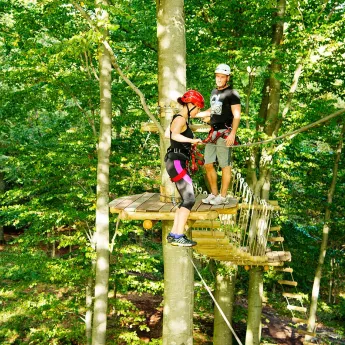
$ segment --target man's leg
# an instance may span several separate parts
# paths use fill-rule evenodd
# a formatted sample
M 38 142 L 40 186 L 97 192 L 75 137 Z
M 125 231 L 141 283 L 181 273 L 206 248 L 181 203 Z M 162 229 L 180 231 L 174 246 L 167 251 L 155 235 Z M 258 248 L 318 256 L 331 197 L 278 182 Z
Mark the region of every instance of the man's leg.
M 217 174 L 213 163 L 209 163 L 211 164 L 205 164 L 204 166 L 206 171 L 206 175 L 210 188 L 211 193 L 216 196 L 218 194 L 217 179 Z
M 222 180 L 221 191 L 221 195 L 222 197 L 226 197 L 227 196 L 227 192 L 230 184 L 231 176 L 231 166 L 227 166 L 227 167 L 222 168 Z

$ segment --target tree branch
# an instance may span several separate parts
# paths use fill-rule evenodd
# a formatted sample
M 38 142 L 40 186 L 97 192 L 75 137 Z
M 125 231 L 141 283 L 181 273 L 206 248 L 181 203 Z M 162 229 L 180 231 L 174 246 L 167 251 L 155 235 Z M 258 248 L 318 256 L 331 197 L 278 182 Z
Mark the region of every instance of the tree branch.
M 107 51 L 110 53 L 111 61 L 113 67 L 118 73 L 122 78 L 139 97 L 144 110 L 149 117 L 154 123 L 157 127 L 160 134 L 163 139 L 164 137 L 164 131 L 162 127 L 155 117 L 150 111 L 146 103 L 145 97 L 141 91 L 128 79 L 119 66 L 115 55 L 107 40 L 101 38 L 102 42 Z M 84 18 L 95 31 L 100 32 L 100 31 L 96 25 L 90 17 L 80 5 L 74 1 L 70 1 L 75 8 L 79 11 Z

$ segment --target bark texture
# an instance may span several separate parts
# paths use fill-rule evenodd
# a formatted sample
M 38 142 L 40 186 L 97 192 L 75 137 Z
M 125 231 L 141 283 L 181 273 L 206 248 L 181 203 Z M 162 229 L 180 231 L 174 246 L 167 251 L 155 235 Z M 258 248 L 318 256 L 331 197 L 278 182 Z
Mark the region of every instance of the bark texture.
M 111 148 L 111 62 L 110 55 L 106 48 L 101 43 L 99 54 L 99 67 L 100 75 L 99 79 L 100 89 L 100 125 L 98 149 L 97 182 L 96 223 L 96 251 L 97 255 L 96 264 L 94 305 L 92 335 L 92 345 L 105 345 L 106 341 L 107 314 L 108 304 L 109 255 L 109 160 Z M 104 27 L 109 20 L 107 10 L 107 1 L 103 0 L 96 0 L 96 11 L 97 19 L 103 29 L 103 39 L 107 39 L 108 33 Z
M 216 277 L 216 285 L 215 298 L 230 324 L 232 324 L 233 304 L 234 303 L 235 287 L 237 272 L 237 266 L 233 265 L 230 263 L 225 263 L 229 270 L 226 275 L 220 274 L 218 270 Z M 214 307 L 214 322 L 213 345 L 233 345 L 233 338 L 232 333 L 228 326 L 224 320 L 217 307 Z
M 247 330 L 246 334 L 245 345 L 260 345 L 261 333 L 261 318 L 262 308 L 263 286 L 263 272 L 262 267 L 252 267 L 249 272 L 249 281 L 248 304 L 248 309 Z
M 340 161 L 343 143 L 344 134 L 345 130 L 345 125 L 343 124 L 340 138 L 338 144 L 333 168 L 333 172 L 331 184 L 328 192 L 327 199 L 327 204 L 325 212 L 325 219 L 323 229 L 322 239 L 319 256 L 318 263 L 315 274 L 312 292 L 310 310 L 309 318 L 308 323 L 308 331 L 312 331 L 315 329 L 316 319 L 317 306 L 322 275 L 322 271 L 327 250 L 328 241 L 330 229 L 331 214 L 330 212 L 331 208 L 336 185 L 339 161 Z M 305 340 L 310 340 L 311 337 L 307 335 Z

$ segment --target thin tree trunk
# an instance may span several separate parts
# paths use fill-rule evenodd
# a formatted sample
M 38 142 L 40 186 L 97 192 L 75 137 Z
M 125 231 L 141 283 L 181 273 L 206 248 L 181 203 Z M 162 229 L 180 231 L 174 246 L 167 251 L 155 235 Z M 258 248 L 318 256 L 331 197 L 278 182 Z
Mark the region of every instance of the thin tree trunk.
M 320 253 L 316 270 L 314 280 L 311 299 L 310 312 L 308 323 L 308 331 L 312 331 L 315 329 L 316 319 L 317 305 L 319 294 L 322 272 L 324 261 L 326 254 L 330 229 L 330 225 L 331 216 L 330 211 L 333 199 L 336 183 L 339 163 L 341 156 L 343 141 L 345 130 L 345 126 L 343 123 L 341 134 L 337 148 L 333 169 L 333 174 L 331 184 L 328 192 L 327 201 L 323 231 L 322 241 L 320 249 Z M 306 340 L 308 340 L 312 337 L 306 335 Z
M 281 71 L 282 65 L 281 67 L 280 58 L 277 56 L 281 48 L 280 47 L 283 41 L 283 33 L 284 23 L 283 18 L 285 14 L 286 0 L 278 0 L 277 3 L 277 14 L 276 12 L 277 20 L 274 29 L 272 45 L 273 51 L 273 57 L 270 68 L 269 89 L 267 112 L 265 126 L 265 133 L 271 136 L 275 128 L 278 117 L 279 112 L 280 94 L 280 89 L 281 83 L 278 75 Z
M 104 45 L 100 45 L 99 64 L 100 75 L 99 79 L 100 89 L 100 125 L 98 149 L 97 182 L 96 223 L 96 251 L 97 255 L 96 262 L 95 285 L 94 307 L 92 335 L 92 345 L 105 345 L 106 339 L 108 296 L 109 262 L 109 163 L 111 147 L 111 60 L 110 55 Z M 98 24 L 103 28 L 103 39 L 106 39 L 108 35 L 105 25 L 109 22 L 108 14 L 106 10 L 108 4 L 106 0 L 95 0 Z
M 261 318 L 262 308 L 263 286 L 263 272 L 262 267 L 252 267 L 249 272 L 249 283 L 248 304 L 248 308 L 247 329 L 246 334 L 245 345 L 259 345 L 261 337 Z
M 216 285 L 215 298 L 226 317 L 232 325 L 233 303 L 234 305 L 235 288 L 237 272 L 237 266 L 230 263 L 225 263 L 229 271 L 225 274 L 221 274 L 217 271 L 216 280 Z M 233 340 L 232 333 L 224 320 L 217 307 L 214 307 L 214 321 L 213 344 L 216 345 L 233 345 Z
M 4 194 L 5 190 L 4 174 L 0 172 L 0 195 Z M 5 244 L 4 229 L 3 225 L 1 223 L 0 225 L 0 244 Z

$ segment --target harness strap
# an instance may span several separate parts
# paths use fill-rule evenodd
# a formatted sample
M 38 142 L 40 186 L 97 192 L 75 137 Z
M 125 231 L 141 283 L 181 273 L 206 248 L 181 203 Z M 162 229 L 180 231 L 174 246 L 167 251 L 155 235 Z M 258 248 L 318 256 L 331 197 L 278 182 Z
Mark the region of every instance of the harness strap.
M 214 139 L 212 139 L 212 136 L 215 130 L 214 128 L 210 128 L 212 129 L 210 130 L 207 138 L 203 140 L 203 143 L 209 143 L 213 144 L 217 142 L 217 141 L 221 136 L 223 139 L 227 139 L 232 129 L 232 127 L 227 127 L 225 131 L 221 132 L 218 131 Z M 240 144 L 236 137 L 233 146 L 238 145 Z
M 188 173 L 186 169 L 183 169 L 179 174 L 172 178 L 171 179 L 172 182 L 178 182 L 180 180 Z

